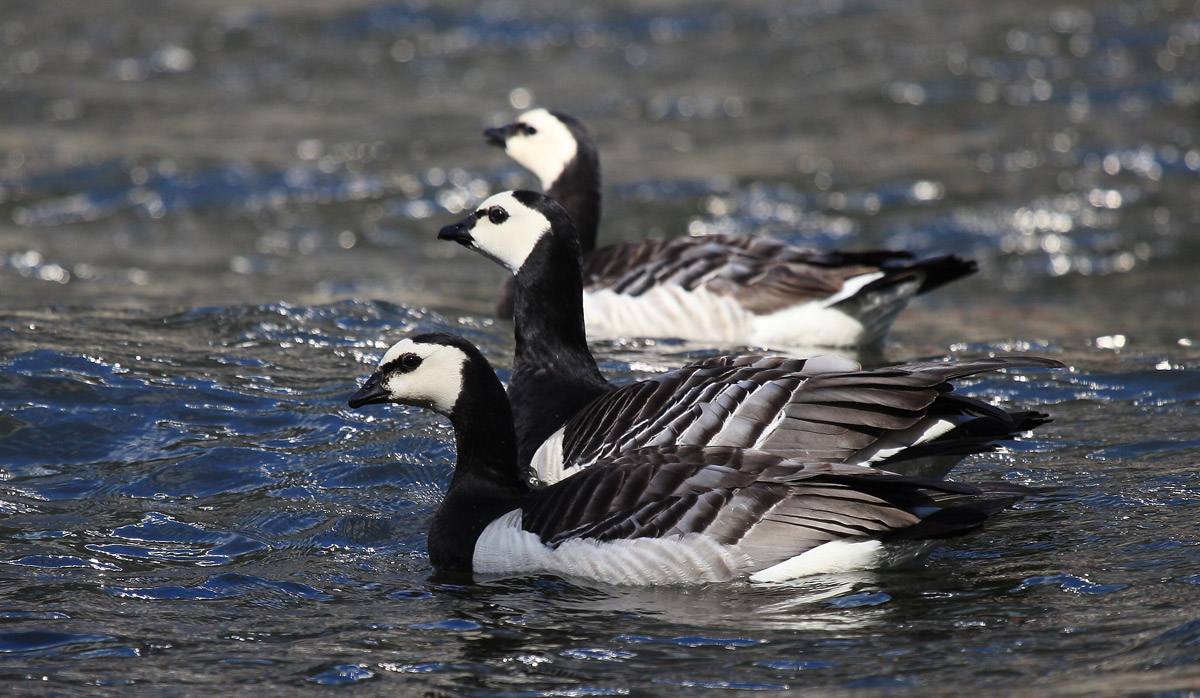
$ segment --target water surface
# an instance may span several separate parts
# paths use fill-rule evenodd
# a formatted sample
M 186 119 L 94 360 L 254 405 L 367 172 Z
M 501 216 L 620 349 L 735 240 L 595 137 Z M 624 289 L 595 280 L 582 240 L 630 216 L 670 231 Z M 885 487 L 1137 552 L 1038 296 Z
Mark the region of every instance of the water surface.
M 683 690 L 956 693 L 964 684 L 995 692 L 1101 693 L 1200 689 L 1200 554 L 1194 524 L 1200 489 L 1200 286 L 1197 282 L 1200 158 L 1195 107 L 1200 98 L 1200 16 L 1189 2 L 904 4 L 846 0 L 816 3 L 623 2 L 596 7 L 337 2 L 306 9 L 279 2 L 147 6 L 16 3 L 0 28 L 0 458 L 0 680 L 20 693 L 288 691 L 354 684 L 382 692 L 497 695 L 674 695 Z M 902 246 L 920 253 L 954 252 L 979 259 L 982 272 L 917 303 L 900 320 L 882 360 L 1029 352 L 1062 358 L 1072 369 L 985 375 L 961 388 L 1005 406 L 1044 409 L 1056 420 L 1007 450 L 964 462 L 962 479 L 1003 479 L 1045 489 L 976 534 L 946 542 L 918 569 L 811 579 L 784 587 L 615 588 L 553 578 L 486 579 L 465 587 L 431 577 L 423 536 L 454 465 L 452 435 L 443 419 L 411 408 L 345 409 L 344 400 L 391 342 L 411 332 L 445 330 L 468 335 L 502 371 L 511 362 L 511 326 L 487 317 L 499 269 L 435 237 L 437 228 L 494 190 L 533 182 L 480 140 L 479 129 L 508 119 L 528 102 L 570 110 L 591 125 L 604 153 L 608 239 L 713 231 L 762 232 L 820 247 Z M 631 380 L 719 349 L 679 342 L 597 343 L 602 368 L 616 380 Z

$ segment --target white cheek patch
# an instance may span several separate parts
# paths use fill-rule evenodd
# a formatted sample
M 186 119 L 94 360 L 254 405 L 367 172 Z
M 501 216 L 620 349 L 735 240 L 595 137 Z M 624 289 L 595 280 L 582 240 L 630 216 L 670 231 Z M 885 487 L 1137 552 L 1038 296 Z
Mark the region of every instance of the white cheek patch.
M 448 413 L 452 411 L 462 389 L 463 377 L 463 367 L 468 358 L 459 348 L 438 344 L 416 343 L 406 339 L 399 342 L 389 349 L 380 364 L 384 365 L 407 353 L 412 353 L 422 357 L 422 363 L 410 372 L 404 373 L 393 371 L 385 380 L 384 386 L 393 398 L 403 402 L 426 403 L 439 412 Z
M 543 190 L 548 190 L 565 168 L 576 156 L 578 145 L 569 128 L 546 109 L 537 109 L 522 114 L 517 120 L 536 129 L 533 135 L 517 134 L 508 138 L 505 145 L 506 153 L 516 162 L 530 171 L 540 180 Z
M 501 206 L 510 216 L 500 224 L 492 223 L 487 216 L 479 217 L 470 232 L 477 250 L 501 264 L 513 273 L 517 273 L 540 239 L 551 230 L 551 222 L 539 212 L 526 206 L 515 198 L 510 191 L 491 196 L 479 206 L 479 210 L 486 210 L 494 206 Z

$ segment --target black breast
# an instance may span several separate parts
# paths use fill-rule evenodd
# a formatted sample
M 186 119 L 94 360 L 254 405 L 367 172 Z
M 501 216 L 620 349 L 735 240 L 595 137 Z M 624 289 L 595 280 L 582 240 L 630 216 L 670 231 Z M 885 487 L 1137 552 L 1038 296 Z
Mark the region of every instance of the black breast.
M 508 393 L 513 406 L 514 422 L 518 443 L 518 462 L 523 467 L 527 466 L 539 446 L 557 430 L 595 398 L 611 390 L 610 386 L 587 379 L 576 379 L 559 373 L 549 366 L 540 368 L 518 369 L 519 377 L 515 372 Z
M 520 489 L 484 482 L 465 482 L 453 487 L 435 514 L 427 538 L 428 553 L 434 569 L 447 572 L 472 572 L 472 561 L 476 543 L 484 528 L 497 518 L 521 505 L 526 492 Z

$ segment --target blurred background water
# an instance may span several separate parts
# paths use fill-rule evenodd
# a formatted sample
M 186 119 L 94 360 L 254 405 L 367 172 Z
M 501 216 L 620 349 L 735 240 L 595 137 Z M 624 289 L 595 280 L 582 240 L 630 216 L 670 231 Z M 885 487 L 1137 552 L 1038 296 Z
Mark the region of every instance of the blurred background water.
M 0 673 L 7 692 L 105 694 L 134 688 L 171 693 L 360 684 L 393 693 L 512 695 L 674 694 L 684 690 L 956 693 L 962 690 L 1074 694 L 1200 690 L 1200 556 L 1193 509 L 1200 497 L 1200 280 L 1200 4 L 1189 0 L 1096 1 L 1083 3 L 826 0 L 806 2 L 398 3 L 199 0 L 155 3 L 9 1 L 0 20 Z M 564 109 L 589 123 L 604 156 L 607 240 L 706 232 L 763 232 L 818 247 L 895 247 L 976 257 L 982 272 L 915 304 L 897 323 L 885 359 L 1027 351 L 1063 358 L 1070 372 L 984 376 L 964 392 L 1052 412 L 1056 421 L 1005 452 L 971 459 L 962 478 L 1002 478 L 1048 488 L 979 534 L 945 543 L 925 567 L 900 572 L 814 579 L 789 588 L 618 589 L 540 577 L 454 586 L 430 579 L 423 532 L 454 464 L 449 426 L 430 414 L 402 408 L 349 412 L 343 401 L 387 345 L 407 332 L 449 329 L 474 339 L 500 368 L 510 362 L 511 327 L 487 317 L 499 269 L 434 237 L 439 226 L 497 189 L 534 183 L 478 135 L 531 105 Z M 711 348 L 638 341 L 596 345 L 605 370 L 623 380 L 677 364 Z

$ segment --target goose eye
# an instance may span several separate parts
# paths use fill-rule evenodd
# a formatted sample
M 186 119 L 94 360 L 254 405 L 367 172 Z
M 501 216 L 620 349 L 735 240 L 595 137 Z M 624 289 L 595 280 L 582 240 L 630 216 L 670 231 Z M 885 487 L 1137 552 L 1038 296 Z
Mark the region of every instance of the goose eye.
M 509 215 L 501 206 L 493 206 L 488 211 L 488 218 L 491 223 L 497 225 L 501 224 L 508 219 Z
M 422 362 L 422 358 L 415 354 L 409 353 L 402 356 L 400 360 L 400 365 L 403 370 L 410 371 L 418 367 Z
M 534 127 L 529 125 L 525 125 L 523 130 L 526 135 L 534 135 L 537 133 L 537 129 Z

